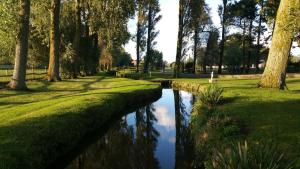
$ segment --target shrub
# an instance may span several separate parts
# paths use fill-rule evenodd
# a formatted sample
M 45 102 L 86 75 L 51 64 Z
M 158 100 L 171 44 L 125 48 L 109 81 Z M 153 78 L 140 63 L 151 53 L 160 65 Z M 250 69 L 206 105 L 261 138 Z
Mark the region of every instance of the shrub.
M 117 75 L 117 71 L 115 70 L 112 70 L 105 72 L 105 75 L 110 76 L 116 76 Z
M 66 46 L 66 51 L 64 55 L 63 56 L 61 64 L 61 73 L 62 77 L 67 78 L 72 78 L 74 62 L 74 59 L 76 55 L 76 53 L 72 46 L 72 44 L 68 44 L 67 48 Z
M 284 158 L 284 154 L 279 150 L 277 145 L 273 143 L 254 144 L 250 145 L 246 142 L 242 145 L 242 143 L 232 144 L 228 147 L 224 147 L 221 151 L 215 151 L 214 155 L 211 156 L 211 160 L 206 163 L 206 168 L 211 169 L 291 169 L 294 163 L 289 160 Z
M 223 92 L 223 88 L 217 87 L 219 86 L 212 84 L 214 85 L 210 85 L 202 90 L 199 94 L 199 99 L 202 103 L 203 104 L 209 108 L 207 109 L 212 109 L 221 101 Z

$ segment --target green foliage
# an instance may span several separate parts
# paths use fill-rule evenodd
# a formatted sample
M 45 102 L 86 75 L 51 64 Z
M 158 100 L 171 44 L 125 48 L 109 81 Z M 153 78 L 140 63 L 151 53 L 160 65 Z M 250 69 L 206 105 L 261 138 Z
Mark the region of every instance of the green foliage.
M 71 78 L 73 74 L 73 70 L 74 66 L 73 68 L 74 59 L 76 56 L 76 52 L 73 48 L 73 45 L 72 44 L 68 44 L 67 48 L 66 46 L 66 51 L 63 56 L 61 63 L 61 71 L 62 77 L 67 78 Z
M 235 144 L 231 144 L 229 147 L 225 147 L 220 150 L 216 150 L 210 161 L 208 161 L 206 168 L 211 169 L 293 169 L 293 162 L 284 158 L 284 154 L 279 150 L 277 145 L 271 142 L 263 142 L 256 144 L 248 144 L 245 140 L 244 144 L 239 143 Z
M 214 84 L 213 84 L 206 87 L 201 91 L 200 91 L 199 95 L 199 99 L 202 103 L 203 104 L 209 108 L 207 109 L 214 109 L 217 104 L 220 103 L 221 99 L 223 98 L 222 96 L 223 90 L 224 92 L 223 88 L 220 87 Z
M 219 46 L 218 41 L 219 37 L 219 33 L 218 29 L 213 29 L 209 32 L 209 36 L 207 42 L 207 47 L 205 51 L 205 55 L 204 56 L 205 58 L 201 59 L 204 61 L 205 59 L 206 64 L 211 66 L 217 64 L 219 59 Z M 199 53 L 201 53 L 200 51 Z
M 185 66 L 182 68 L 185 70 L 182 70 L 186 73 L 192 73 L 193 71 L 193 60 L 190 56 L 185 62 L 184 60 L 184 64 L 181 66 Z
M 0 64 L 9 64 L 13 63 L 13 58 L 15 50 L 14 51 L 15 41 L 17 21 L 16 19 L 17 17 L 18 2 L 15 0 L 4 0 L 6 1 L 1 1 L 0 6 Z
M 151 50 L 150 55 L 151 53 L 151 59 L 152 57 L 151 62 L 152 60 L 151 67 L 154 70 L 161 70 L 163 67 L 164 62 L 163 59 L 163 53 L 159 51 L 155 50 Z
M 132 61 L 131 56 L 130 54 L 126 52 L 124 48 L 120 46 L 119 48 L 114 48 L 110 49 L 110 53 L 112 54 L 113 62 L 113 66 L 116 67 L 122 67 L 131 66 L 132 65 Z
M 242 64 L 242 62 L 247 58 L 243 58 L 242 45 L 242 35 L 238 34 L 234 34 L 229 37 L 226 43 L 226 46 L 224 56 L 224 65 L 225 63 L 228 67 L 228 71 L 231 73 L 237 73 L 240 71 L 240 67 Z

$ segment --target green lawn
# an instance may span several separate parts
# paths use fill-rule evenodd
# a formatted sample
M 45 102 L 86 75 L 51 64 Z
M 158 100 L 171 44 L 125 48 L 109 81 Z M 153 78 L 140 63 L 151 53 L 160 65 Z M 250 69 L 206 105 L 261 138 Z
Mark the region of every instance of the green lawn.
M 218 79 L 218 84 L 224 88 L 225 103 L 219 108 L 223 111 L 226 112 L 235 117 L 242 120 L 246 124 L 248 133 L 247 134 L 247 139 L 255 140 L 272 138 L 279 143 L 281 147 L 287 151 L 293 157 L 297 158 L 298 167 L 300 168 L 300 78 L 287 79 L 288 91 L 282 91 L 270 89 L 265 89 L 257 88 L 258 79 Z M 189 83 L 200 83 L 204 85 L 208 85 L 208 79 L 179 79 L 178 81 Z
M 156 84 L 145 81 L 140 81 L 118 78 L 111 78 L 103 76 L 95 76 L 60 82 L 52 83 L 41 81 L 31 81 L 27 84 L 32 91 L 20 92 L 12 91 L 4 89 L 0 90 L 0 168 L 42 168 L 48 165 L 55 159 L 71 150 L 80 140 L 84 135 L 105 123 L 113 114 L 113 112 L 122 112 L 131 105 L 135 105 L 137 101 L 144 100 L 160 87 Z M 247 139 L 258 140 L 262 138 L 272 138 L 280 143 L 280 146 L 288 152 L 292 157 L 298 157 L 297 165 L 300 167 L 300 78 L 287 79 L 289 91 L 281 91 L 270 89 L 262 89 L 255 87 L 259 79 L 218 79 L 218 84 L 224 87 L 225 103 L 219 107 L 220 109 L 243 121 L 247 127 Z M 193 84 L 209 85 L 208 79 L 178 79 L 177 81 Z M 165 79 L 158 76 L 155 79 Z
M 88 133 L 100 127 L 116 113 L 123 113 L 129 109 L 134 105 L 137 106 L 156 97 L 159 97 L 159 85 L 145 81 L 137 81 L 126 79 L 111 78 L 103 76 L 95 76 L 53 83 L 49 83 L 44 81 L 31 81 L 27 83 L 31 91 L 27 91 L 23 92 L 4 89 L 0 89 L 0 168 L 18 168 L 22 169 L 26 168 L 41 169 L 47 166 L 61 155 L 68 152 Z

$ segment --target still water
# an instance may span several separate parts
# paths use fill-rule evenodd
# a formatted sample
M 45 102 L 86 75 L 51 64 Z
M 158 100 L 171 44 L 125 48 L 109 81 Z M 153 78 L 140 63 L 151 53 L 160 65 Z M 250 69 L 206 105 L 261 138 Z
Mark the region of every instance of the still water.
M 65 169 L 176 169 L 188 169 L 191 164 L 192 146 L 189 134 L 189 130 L 190 114 L 192 110 L 192 106 L 195 99 L 192 94 L 184 91 L 178 91 L 171 89 L 163 89 L 161 98 L 157 101 L 126 115 L 110 126 L 109 130 L 100 139 L 90 146 L 68 165 Z

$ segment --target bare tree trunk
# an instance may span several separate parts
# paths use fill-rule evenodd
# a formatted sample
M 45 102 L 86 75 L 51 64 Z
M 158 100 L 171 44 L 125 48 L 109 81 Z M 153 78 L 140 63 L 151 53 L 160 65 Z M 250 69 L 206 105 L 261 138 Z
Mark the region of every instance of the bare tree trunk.
M 182 49 L 183 37 L 183 25 L 184 20 L 183 16 L 184 8 L 184 0 L 179 0 L 179 22 L 178 37 L 177 44 L 176 59 L 174 71 L 174 76 L 175 78 L 179 78 L 181 62 Z
M 89 2 L 83 1 L 84 5 L 84 9 L 83 10 L 84 14 L 83 15 L 83 19 L 85 23 L 84 31 L 85 37 L 89 37 L 90 35 L 90 28 L 89 24 L 90 18 L 91 13 L 90 6 Z
M 196 69 L 197 55 L 198 55 L 197 50 L 198 45 L 199 41 L 198 34 L 198 26 L 196 26 L 194 32 L 195 36 L 194 34 L 194 51 L 193 66 L 193 73 L 196 74 Z M 206 72 L 206 68 L 204 71 Z M 205 63 L 204 64 L 205 66 Z
M 272 42 L 267 62 L 265 70 L 259 83 L 259 87 L 273 88 L 284 89 L 285 86 L 286 70 L 287 63 L 290 49 L 291 39 L 293 36 L 293 31 L 289 28 L 287 26 L 291 17 L 290 10 L 291 12 L 291 7 L 299 6 L 298 0 L 281 0 L 279 8 L 277 12 L 276 23 L 272 40 Z
M 59 27 L 60 7 L 60 0 L 53 0 L 51 3 L 51 10 L 50 14 L 51 18 L 50 39 L 50 55 L 49 62 L 48 73 L 47 77 L 48 81 L 60 81 L 61 79 L 59 75 L 59 55 L 60 37 Z
M 9 84 L 10 88 L 17 90 L 23 90 L 27 89 L 26 82 L 26 70 L 27 62 L 28 48 L 29 28 L 30 8 L 30 0 L 21 0 L 19 1 L 20 5 L 20 9 L 18 21 L 18 30 L 16 40 L 15 62 L 13 76 Z
M 251 53 L 252 45 L 252 34 L 253 22 L 254 21 L 250 20 L 249 32 L 248 36 L 249 36 L 248 46 L 249 44 L 248 48 L 248 52 L 247 65 L 246 73 L 249 73 L 251 69 L 251 61 L 252 51 Z
M 241 73 L 244 73 L 246 68 L 246 48 L 245 46 L 246 40 L 245 41 L 246 37 L 245 39 L 246 34 L 245 36 L 246 32 L 246 22 L 244 19 L 243 24 L 243 32 L 242 47 L 242 54 L 243 68 L 242 66 L 243 72 Z
M 137 4 L 139 5 L 138 8 L 138 14 L 137 29 L 137 35 L 136 54 L 137 56 L 136 65 L 137 63 L 136 68 L 136 72 L 139 72 L 140 56 L 141 39 L 141 30 L 142 14 L 141 7 L 142 9 L 141 5 L 142 6 L 141 4 Z
M 79 72 L 78 71 L 78 65 L 79 51 L 81 35 L 81 5 L 81 1 L 79 0 L 75 0 L 76 16 L 76 29 L 74 38 L 73 43 L 73 47 L 76 53 L 75 59 L 74 57 L 73 60 L 73 78 L 77 78 Z
M 222 38 L 220 44 L 220 53 L 219 64 L 218 73 L 221 74 L 222 72 L 223 58 L 224 54 L 225 42 L 225 23 L 227 19 L 226 14 L 227 16 L 227 2 L 228 2 L 227 0 L 223 0 L 223 11 L 222 26 Z
M 262 12 L 264 9 L 264 1 L 262 0 L 260 1 L 261 9 L 261 10 L 259 18 L 258 32 L 256 33 L 258 33 L 257 40 L 256 56 L 256 73 L 259 73 L 259 69 L 260 55 L 260 48 L 261 50 L 260 43 L 261 32 L 262 22 L 263 16 Z

